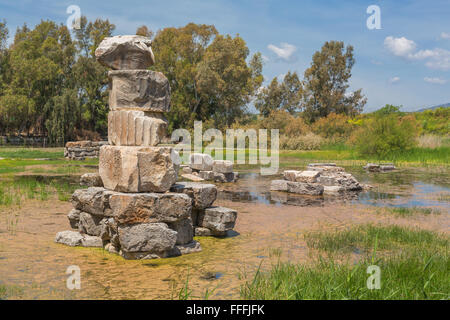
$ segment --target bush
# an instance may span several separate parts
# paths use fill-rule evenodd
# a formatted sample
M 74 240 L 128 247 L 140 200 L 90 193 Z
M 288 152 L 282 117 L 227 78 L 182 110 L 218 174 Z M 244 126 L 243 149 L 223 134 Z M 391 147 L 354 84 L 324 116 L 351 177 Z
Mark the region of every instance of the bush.
M 321 118 L 315 122 L 312 126 L 312 130 L 314 133 L 319 135 L 334 142 L 341 142 L 349 138 L 356 126 L 351 122 L 349 117 L 343 114 L 339 114 L 331 113 L 327 117 Z
M 381 158 L 386 157 L 389 153 L 401 152 L 414 147 L 416 143 L 417 129 L 417 124 L 413 116 L 400 117 L 394 114 L 388 115 L 378 115 L 364 122 L 362 128 L 355 132 L 357 148 L 360 153 L 366 155 L 372 155 Z
M 324 142 L 323 138 L 311 132 L 302 135 L 291 137 L 293 136 L 281 135 L 280 138 L 280 149 L 289 150 L 319 150 Z

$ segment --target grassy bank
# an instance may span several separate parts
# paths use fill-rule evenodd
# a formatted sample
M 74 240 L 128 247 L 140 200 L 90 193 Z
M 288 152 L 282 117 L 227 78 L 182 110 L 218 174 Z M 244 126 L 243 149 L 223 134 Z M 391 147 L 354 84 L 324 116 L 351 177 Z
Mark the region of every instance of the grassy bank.
M 450 265 L 448 244 L 450 245 L 448 237 L 427 231 L 392 226 L 386 227 L 367 225 L 354 227 L 345 231 L 310 233 L 305 235 L 308 246 L 315 257 L 314 262 L 307 264 L 295 264 L 279 262 L 273 265 L 269 272 L 256 272 L 255 276 L 241 287 L 241 296 L 245 299 L 434 299 L 450 299 L 450 280 L 447 275 Z M 369 276 L 366 269 L 373 264 L 381 269 L 381 288 L 372 290 L 367 288 L 367 280 Z

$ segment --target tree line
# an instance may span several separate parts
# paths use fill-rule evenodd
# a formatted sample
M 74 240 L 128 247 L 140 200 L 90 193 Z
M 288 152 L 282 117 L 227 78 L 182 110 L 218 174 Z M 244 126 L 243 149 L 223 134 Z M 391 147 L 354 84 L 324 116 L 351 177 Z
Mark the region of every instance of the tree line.
M 144 26 L 138 28 L 136 34 L 152 38 L 156 64 L 150 69 L 162 72 L 169 80 L 172 91 L 171 99 L 172 103 L 171 112 L 167 115 L 170 131 L 179 128 L 191 128 L 195 119 L 204 121 L 204 127 L 226 128 L 253 116 L 249 107 L 252 103 L 260 113 L 259 117 L 268 117 L 272 111 L 283 110 L 295 117 L 302 117 L 307 124 L 333 113 L 353 116 L 361 112 L 366 101 L 360 90 L 348 93 L 348 83 L 354 63 L 353 48 L 338 41 L 328 41 L 313 56 L 311 65 L 305 72 L 302 80 L 296 72 L 288 72 L 280 82 L 276 77 L 264 88 L 263 61 L 260 52 L 251 55 L 246 43 L 239 35 L 232 36 L 220 34 L 214 26 L 191 23 L 181 28 L 163 28 L 155 33 Z M 16 30 L 13 42 L 8 46 L 9 31 L 5 21 L 0 22 L 0 135 L 31 135 L 48 137 L 50 143 L 60 145 L 70 140 L 99 138 L 107 134 L 108 92 L 108 82 L 107 69 L 96 62 L 94 53 L 96 48 L 105 37 L 112 35 L 116 26 L 107 20 L 98 19 L 92 22 L 82 16 L 80 27 L 70 32 L 66 26 L 52 21 L 42 21 L 31 30 L 26 24 Z

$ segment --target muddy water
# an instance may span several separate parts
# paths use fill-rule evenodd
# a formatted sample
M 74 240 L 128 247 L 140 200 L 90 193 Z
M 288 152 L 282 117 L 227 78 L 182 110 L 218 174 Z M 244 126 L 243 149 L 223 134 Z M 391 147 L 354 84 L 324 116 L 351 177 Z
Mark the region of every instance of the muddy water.
M 371 222 L 414 226 L 449 233 L 450 223 L 448 214 L 401 218 L 374 213 L 375 207 L 364 205 L 367 200 L 383 203 L 411 198 L 415 201 L 435 201 L 439 204 L 444 203 L 442 194 L 449 191 L 444 178 L 438 181 L 408 174 L 402 175 L 403 180 L 393 183 L 386 177 L 373 177 L 362 172 L 354 172 L 359 180 L 374 185 L 373 195 L 352 194 L 346 199 L 289 196 L 281 193 L 274 195 L 268 191 L 271 177 L 261 177 L 253 173 L 243 175 L 237 184 L 224 184 L 219 187 L 222 191 L 216 204 L 236 209 L 239 215 L 235 230 L 224 239 L 198 238 L 203 248 L 202 252 L 169 259 L 138 261 L 129 261 L 100 249 L 76 248 L 55 244 L 53 240 L 56 232 L 69 229 L 66 214 L 72 208 L 69 203 L 55 200 L 49 201 L 30 200 L 20 207 L 0 208 L 0 284 L 16 289 L 8 298 L 54 299 L 177 299 L 181 288 L 187 283 L 192 293 L 191 297 L 204 297 L 206 291 L 213 292 L 209 298 L 216 299 L 239 298 L 239 289 L 246 277 L 250 278 L 259 266 L 265 271 L 279 258 L 293 262 L 310 262 L 310 254 L 303 237 L 306 231 L 322 229 L 333 230 L 354 224 Z M 66 286 L 66 268 L 75 264 L 81 268 L 81 290 L 69 290 Z

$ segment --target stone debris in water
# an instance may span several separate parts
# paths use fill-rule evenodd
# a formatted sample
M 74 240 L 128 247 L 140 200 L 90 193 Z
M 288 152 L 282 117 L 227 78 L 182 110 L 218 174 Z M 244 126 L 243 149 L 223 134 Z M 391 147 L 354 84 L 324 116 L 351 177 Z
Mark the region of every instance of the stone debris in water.
M 210 155 L 206 154 L 195 153 L 190 155 L 190 162 L 188 167 L 183 167 L 183 174 L 191 174 L 198 175 L 202 180 L 194 179 L 196 178 L 190 180 L 195 181 L 200 181 L 204 180 L 218 182 L 223 183 L 236 182 L 238 178 L 238 173 L 233 171 L 233 165 L 232 161 L 224 160 L 214 160 Z
M 139 36 L 120 36 L 105 39 L 96 51 L 97 61 L 117 71 L 110 71 L 110 113 L 108 117 L 108 138 L 110 145 L 103 145 L 99 152 L 99 173 L 83 175 L 79 183 L 90 188 L 75 190 L 71 199 L 73 208 L 67 216 L 72 230 L 59 232 L 55 238 L 55 242 L 71 246 L 101 247 L 112 253 L 119 254 L 126 259 L 145 259 L 164 258 L 202 251 L 200 243 L 194 240 L 194 235 L 205 236 L 224 236 L 234 228 L 238 213 L 231 209 L 212 206 L 217 196 L 216 185 L 191 182 L 176 183 L 180 160 L 177 152 L 172 147 L 158 147 L 159 143 L 167 138 L 167 123 L 163 115 L 170 110 L 170 87 L 167 79 L 162 73 L 146 70 L 142 70 L 154 63 L 150 40 Z M 214 180 L 234 181 L 238 175 L 232 172 L 232 163 L 225 161 L 214 161 L 206 155 L 195 155 L 201 163 L 194 169 L 184 172 L 200 179 L 200 171 L 212 171 Z
M 292 193 L 307 195 L 322 195 L 323 193 L 338 194 L 348 191 L 358 191 L 363 189 L 363 186 L 350 173 L 346 173 L 343 168 L 337 166 L 333 163 L 326 163 L 322 164 L 318 163 L 308 164 L 306 171 L 286 170 L 283 174 L 284 180 L 273 180 L 271 183 L 271 191 L 282 191 Z
M 396 169 L 396 167 L 392 164 L 380 164 L 368 163 L 367 165 L 363 167 L 366 170 L 370 172 L 391 171 Z

